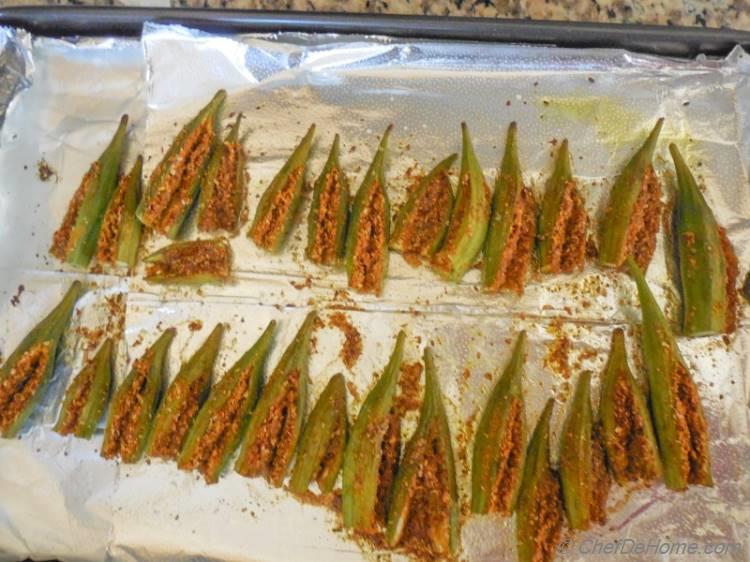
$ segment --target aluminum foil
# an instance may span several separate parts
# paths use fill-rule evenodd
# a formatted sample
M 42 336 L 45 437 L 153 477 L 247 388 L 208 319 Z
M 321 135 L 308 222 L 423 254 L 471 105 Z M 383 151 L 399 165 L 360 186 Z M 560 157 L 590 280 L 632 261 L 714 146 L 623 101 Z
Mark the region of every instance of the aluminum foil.
M 82 175 L 107 142 L 122 112 L 134 123 L 126 161 L 143 152 L 148 174 L 182 124 L 220 88 L 229 90 L 225 125 L 238 110 L 247 115 L 242 131 L 249 158 L 251 217 L 263 190 L 312 121 L 319 127 L 308 178 L 318 175 L 336 131 L 343 137 L 342 162 L 355 188 L 361 180 L 384 128 L 394 123 L 388 170 L 389 196 L 397 208 L 413 175 L 460 149 L 459 123 L 466 120 L 489 182 L 493 182 L 509 121 L 518 121 L 521 158 L 528 183 L 541 194 L 556 141 L 569 137 L 577 176 L 591 216 L 599 217 L 613 177 L 659 116 L 667 117 L 655 163 L 667 187 L 673 180 L 666 146 L 676 141 L 706 188 L 707 198 L 734 245 L 744 274 L 750 259 L 750 57 L 738 48 L 724 60 L 673 60 L 605 49 L 577 50 L 542 47 L 291 34 L 220 37 L 176 26 L 147 25 L 140 41 L 116 39 L 54 40 L 3 29 L 1 77 L 16 76 L 12 88 L 0 87 L 7 113 L 0 137 L 0 297 L 0 350 L 5 356 L 79 274 L 48 257 L 49 242 Z M 311 368 L 313 400 L 334 373 L 343 372 L 349 382 L 352 413 L 383 367 L 400 327 L 408 332 L 407 361 L 417 361 L 425 344 L 433 347 L 456 446 L 462 498 L 466 505 L 471 436 L 479 410 L 508 358 L 515 332 L 528 330 L 530 346 L 524 382 L 529 426 L 534 423 L 547 397 L 555 396 L 553 452 L 575 377 L 584 369 L 602 370 L 614 326 L 628 326 L 632 364 L 640 364 L 633 327 L 641 318 L 631 280 L 588 266 L 581 274 L 532 279 L 523 297 L 482 295 L 475 270 L 454 287 L 392 254 L 388 280 L 381 299 L 347 292 L 345 275 L 304 262 L 306 205 L 286 250 L 273 257 L 258 250 L 243 233 L 232 239 L 236 273 L 231 285 L 190 290 L 155 287 L 113 272 L 84 275 L 93 288 L 78 304 L 63 356 L 45 399 L 18 440 L 0 440 L 0 560 L 60 558 L 66 560 L 356 560 L 385 554 L 361 549 L 341 531 L 338 519 L 321 507 L 301 504 L 257 479 L 245 479 L 230 471 L 213 487 L 169 464 L 155 461 L 128 466 L 100 459 L 101 428 L 90 442 L 57 436 L 52 430 L 63 391 L 104 332 L 123 335 L 117 354 L 117 380 L 124 378 L 129 364 L 169 325 L 179 328 L 168 359 L 170 376 L 219 321 L 230 324 L 216 371 L 220 375 L 257 337 L 270 318 L 281 321 L 270 363 L 275 363 L 311 305 L 320 310 L 325 326 L 318 330 Z M 749 454 L 750 327 L 745 306 L 739 331 L 731 338 L 680 339 L 680 345 L 698 383 L 710 428 L 715 486 L 674 494 L 660 485 L 648 490 L 612 490 L 608 524 L 565 539 L 559 556 L 573 560 L 609 560 L 606 544 L 631 545 L 618 559 L 641 560 L 631 544 L 641 543 L 654 560 L 750 559 L 750 480 L 745 467 Z M 512 518 L 466 516 L 461 527 L 464 560 L 506 560 L 515 557 Z M 648 278 L 660 302 L 675 317 L 677 296 L 669 275 L 662 232 Z M 351 370 L 340 359 L 342 333 L 328 324 L 333 312 L 343 310 L 362 335 L 363 353 Z M 568 369 L 553 361 L 566 341 L 570 344 Z M 680 554 L 680 544 L 695 544 L 699 554 Z M 165 244 L 165 239 L 149 239 L 146 251 Z

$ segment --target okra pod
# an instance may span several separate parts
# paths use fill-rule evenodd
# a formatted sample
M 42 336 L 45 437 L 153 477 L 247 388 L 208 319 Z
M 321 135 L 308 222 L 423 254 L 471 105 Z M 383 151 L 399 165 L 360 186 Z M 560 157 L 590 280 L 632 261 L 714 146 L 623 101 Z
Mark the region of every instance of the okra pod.
M 453 451 L 449 426 L 441 394 L 431 349 L 427 347 L 424 352 L 425 376 L 425 390 L 418 425 L 407 444 L 394 484 L 386 531 L 386 540 L 391 547 L 401 544 L 416 554 L 428 556 L 432 559 L 451 556 L 459 549 L 459 516 L 458 493 Z
M 143 158 L 139 155 L 129 173 L 121 178 L 116 191 L 105 212 L 97 244 L 96 255 L 97 262 L 111 264 L 116 261 L 125 264 L 131 269 L 135 266 L 140 242 L 142 225 L 135 215 L 141 192 L 141 179 Z
M 108 459 L 119 456 L 124 463 L 135 463 L 140 459 L 147 439 L 162 390 L 164 375 L 164 366 L 169 346 L 175 334 L 175 328 L 170 328 L 164 332 L 140 358 L 136 360 L 129 374 L 117 390 L 113 398 L 107 420 L 101 451 L 101 456 Z
M 61 435 L 67 435 L 71 434 L 83 439 L 90 439 L 104 413 L 109 398 L 112 376 L 112 360 L 114 341 L 109 337 L 101 346 L 95 355 L 84 367 L 72 382 L 66 392 L 59 417 L 54 430 Z
M 660 118 L 644 143 L 625 166 L 613 185 L 599 230 L 599 264 L 604 267 L 621 268 L 627 256 L 632 256 L 642 269 L 647 269 L 655 250 L 657 233 L 659 229 L 662 209 L 660 182 L 655 173 L 652 162 L 653 155 L 664 120 Z
M 124 148 L 127 131 L 128 115 L 123 115 L 112 139 L 97 161 L 92 164 L 70 202 L 62 223 L 53 236 L 50 253 L 60 260 L 79 267 L 87 267 L 96 250 L 97 242 L 105 211 L 116 190 L 120 164 Z
M 478 426 L 475 439 L 472 461 L 472 486 L 471 509 L 474 513 L 486 513 L 497 512 L 505 516 L 510 515 L 516 506 L 522 475 L 525 453 L 526 430 L 525 423 L 525 408 L 521 381 L 523 374 L 526 350 L 526 332 L 521 332 L 518 337 L 511 357 L 501 377 L 491 392 Z
M 346 251 L 346 267 L 349 287 L 359 292 L 380 295 L 387 272 L 389 256 L 390 208 L 386 188 L 384 166 L 387 145 L 392 126 L 390 124 L 385 131 L 372 162 L 355 197 L 347 232 Z
M 642 313 L 641 344 L 644 364 L 649 384 L 651 409 L 653 416 L 665 484 L 671 489 L 684 490 L 691 484 L 713 486 L 708 439 L 708 429 L 697 388 L 683 359 L 669 325 L 651 292 L 638 265 L 629 257 L 627 262 L 637 286 Z
M 262 196 L 255 214 L 249 233 L 250 238 L 261 248 L 274 253 L 279 252 L 285 243 L 302 200 L 305 183 L 306 164 L 313 141 L 315 126 L 313 123 L 290 157 L 268 186 Z
M 173 243 L 156 251 L 145 258 L 146 268 L 145 280 L 152 283 L 191 285 L 199 285 L 207 283 L 220 283 L 228 280 L 231 274 L 232 256 L 231 248 L 226 237 L 208 240 L 195 240 Z
M 281 486 L 297 446 L 306 410 L 308 389 L 308 367 L 311 337 L 317 317 L 315 312 L 310 312 L 293 340 L 272 373 L 266 386 L 263 391 L 250 421 L 235 468 L 236 472 L 247 477 L 263 476 L 273 485 L 277 487 Z
M 316 481 L 322 493 L 331 492 L 341 469 L 348 429 L 345 379 L 341 373 L 332 377 L 320 396 L 307 421 L 299 443 L 297 457 L 290 481 L 290 490 L 296 494 L 304 494 L 312 481 Z
M 601 390 L 599 410 L 603 442 L 606 450 L 608 462 L 616 482 L 621 485 L 631 482 L 639 481 L 646 485 L 652 484 L 660 475 L 659 452 L 645 395 L 633 375 L 628 364 L 623 329 L 614 329 L 608 360 L 601 378 Z
M 487 233 L 491 207 L 491 196 L 483 173 L 475 154 L 466 123 L 462 123 L 462 155 L 458 186 L 449 226 L 442 245 L 432 258 L 431 263 L 433 269 L 444 278 L 456 282 L 460 281 L 467 270 L 473 266 L 482 248 Z
M 392 249 L 401 253 L 406 261 L 412 265 L 416 265 L 425 260 L 429 260 L 437 251 L 446 235 L 453 206 L 453 193 L 448 173 L 458 155 L 452 154 L 440 162 L 426 175 L 419 182 L 397 214 L 390 240 L 390 245 Z
M 0 436 L 7 438 L 15 437 L 36 406 L 53 373 L 59 344 L 70 318 L 76 302 L 85 290 L 80 282 L 74 281 L 62 299 L 53 310 L 30 331 L 13 351 L 0 369 Z
M 311 206 L 308 218 L 308 238 L 306 250 L 306 255 L 312 262 L 322 265 L 334 265 L 344 259 L 349 208 L 349 186 L 348 181 L 340 165 L 339 159 L 340 151 L 339 145 L 340 141 L 338 133 L 334 139 L 328 159 L 314 187 Z
M 522 295 L 527 274 L 533 258 L 534 243 L 536 236 L 537 206 L 533 193 L 524 183 L 518 154 L 517 139 L 517 126 L 514 121 L 509 127 L 504 155 L 499 173 L 496 180 L 490 223 L 484 249 L 482 281 L 486 291 L 495 293 L 506 288 Z
M 391 488 L 397 469 L 400 451 L 400 415 L 394 408 L 394 402 L 402 360 L 405 334 L 400 331 L 395 347 L 385 370 L 364 401 L 353 426 L 344 455 L 342 489 L 342 502 L 343 520 L 345 527 L 369 534 L 377 532 L 379 524 L 385 524 L 390 504 Z
M 189 122 L 180 131 L 160 162 L 151 174 L 142 199 L 137 210 L 137 215 L 142 223 L 159 233 L 173 239 L 178 237 L 200 188 L 205 169 L 216 146 L 221 110 L 227 95 L 225 90 L 219 90 L 205 107 Z
M 541 211 L 538 227 L 538 247 L 540 270 L 544 273 L 570 273 L 583 268 L 586 249 L 586 237 L 588 221 L 583 201 L 572 173 L 567 138 L 561 144 L 556 158 L 553 172 L 547 184 L 541 207 Z
M 216 482 L 238 445 L 249 423 L 252 411 L 255 406 L 262 383 L 265 361 L 273 339 L 276 323 L 272 320 L 263 333 L 252 347 L 244 354 L 238 360 L 212 389 L 189 432 L 182 451 L 178 459 L 178 468 L 185 470 L 197 470 L 203 475 L 206 482 L 210 484 Z
M 606 503 L 611 482 L 607 467 L 604 449 L 601 442 L 598 429 L 594 424 L 591 402 L 590 381 L 591 375 L 590 371 L 585 371 L 579 376 L 569 413 L 563 425 L 560 449 L 560 461 L 559 468 L 565 509 L 570 527 L 577 530 L 588 529 L 591 524 L 604 524 L 606 520 Z
M 738 301 L 736 287 L 738 269 L 736 256 L 723 228 L 718 225 L 691 172 L 675 145 L 671 144 L 669 148 L 675 165 L 676 173 L 676 194 L 674 218 L 675 246 L 677 250 L 682 298 L 682 331 L 687 336 L 700 336 L 731 332 L 736 329 Z
M 246 174 L 245 170 L 246 156 L 244 148 L 239 139 L 239 126 L 243 114 L 239 113 L 226 138 L 216 147 L 207 165 L 199 196 L 197 214 L 197 229 L 204 232 L 211 232 L 222 230 L 232 233 L 237 232 L 246 198 Z
M 146 456 L 168 460 L 175 460 L 180 452 L 197 414 L 209 392 L 215 359 L 218 353 L 224 329 L 222 323 L 217 325 L 201 346 L 183 366 L 170 384 L 161 402 L 153 422 L 152 427 L 146 446 Z
M 522 482 L 516 510 L 516 533 L 518 557 L 521 562 L 548 562 L 554 560 L 561 534 L 563 522 L 563 505 L 561 494 L 559 477 L 550 465 L 549 438 L 549 426 L 554 400 L 549 399 L 532 435 L 527 451 Z

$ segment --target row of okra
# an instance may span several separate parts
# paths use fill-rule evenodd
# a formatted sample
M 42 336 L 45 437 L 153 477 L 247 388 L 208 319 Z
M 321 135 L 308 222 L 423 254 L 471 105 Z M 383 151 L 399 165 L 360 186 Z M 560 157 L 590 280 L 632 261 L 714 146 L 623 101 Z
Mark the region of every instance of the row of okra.
M 466 125 L 462 124 L 463 148 L 455 193 L 448 174 L 458 155 L 447 156 L 419 181 L 397 213 L 392 229 L 385 166 L 389 126 L 352 202 L 348 182 L 339 160 L 339 138 L 337 134 L 324 167 L 314 184 L 308 223 L 306 257 L 321 266 L 345 265 L 349 286 L 359 292 L 380 294 L 387 275 L 390 249 L 399 251 L 410 264 L 426 263 L 444 279 L 457 282 L 481 260 L 482 284 L 488 293 L 506 290 L 522 293 L 532 268 L 544 274 L 569 273 L 582 269 L 587 255 L 596 252 L 601 267 L 622 269 L 629 256 L 645 271 L 652 258 L 665 207 L 660 180 L 651 164 L 663 122 L 661 118 L 614 182 L 592 250 L 588 233 L 590 220 L 572 170 L 567 139 L 561 143 L 540 204 L 524 181 L 519 158 L 515 122 L 509 127 L 505 150 L 492 194 L 477 158 Z M 219 130 L 226 93 L 222 90 L 182 129 L 151 174 L 142 197 L 140 193 L 141 160 L 115 187 L 126 130 L 122 123 L 109 147 L 85 176 L 54 239 L 51 252 L 61 260 L 86 268 L 95 254 L 100 263 L 122 262 L 134 267 L 142 225 L 171 238 L 180 237 L 196 200 L 195 222 L 200 232 L 238 232 L 247 198 L 246 155 L 239 136 L 240 113 L 223 140 Z M 677 176 L 673 218 L 674 248 L 682 300 L 682 327 L 684 335 L 695 336 L 734 332 L 737 320 L 737 259 L 725 232 L 717 222 L 696 181 L 674 143 L 670 147 Z M 281 252 L 288 239 L 304 195 L 307 163 L 314 140 L 314 124 L 264 191 L 247 234 L 257 246 L 270 252 Z M 190 254 L 192 266 L 165 273 L 163 256 L 146 258 L 152 265 L 147 275 L 156 281 L 221 280 L 228 278 L 231 261 L 226 243 L 221 238 L 213 244 L 224 251 L 218 264 L 201 259 L 211 242 L 166 249 Z
M 289 474 L 288 489 L 295 494 L 306 495 L 314 482 L 321 494 L 331 493 L 340 481 L 343 524 L 360 536 L 385 538 L 386 544 L 429 559 L 454 557 L 460 550 L 460 500 L 451 433 L 431 348 L 423 350 L 424 388 L 417 427 L 401 451 L 401 422 L 405 411 L 397 399 L 406 334 L 400 332 L 389 361 L 363 401 L 352 424 L 348 415 L 346 381 L 341 373 L 332 377 L 308 414 L 310 340 L 318 317 L 311 311 L 264 383 L 265 360 L 274 339 L 275 322 L 271 322 L 252 347 L 212 386 L 213 371 L 224 328 L 218 324 L 198 350 L 181 367 L 162 395 L 167 350 L 176 330 L 168 329 L 138 358 L 110 401 L 100 455 L 136 463 L 143 455 L 175 461 L 180 469 L 200 471 L 207 483 L 215 483 L 239 447 L 234 470 L 245 477 L 263 477 L 274 486 L 282 486 Z M 524 394 L 525 333 L 519 333 L 510 360 L 488 396 L 475 432 L 471 472 L 471 512 L 515 515 L 518 556 L 523 561 L 552 560 L 566 520 L 572 532 L 605 522 L 612 477 L 617 484 L 651 485 L 661 477 L 668 488 L 682 491 L 692 484 L 712 486 L 708 430 L 698 391 L 667 322 L 634 260 L 627 260 L 637 286 L 643 319 L 640 331 L 642 359 L 649 390 L 644 392 L 628 364 L 623 330 L 614 330 L 609 357 L 601 377 L 598 416 L 591 407 L 591 372 L 581 372 L 562 430 L 558 468 L 552 467 L 549 438 L 553 399 L 549 400 L 528 441 Z M 76 281 L 58 306 L 28 334 L 0 369 L 0 431 L 5 438 L 18 434 L 52 375 L 62 336 L 83 286 Z M 90 439 L 106 411 L 112 380 L 113 340 L 107 340 L 68 386 L 54 431 Z

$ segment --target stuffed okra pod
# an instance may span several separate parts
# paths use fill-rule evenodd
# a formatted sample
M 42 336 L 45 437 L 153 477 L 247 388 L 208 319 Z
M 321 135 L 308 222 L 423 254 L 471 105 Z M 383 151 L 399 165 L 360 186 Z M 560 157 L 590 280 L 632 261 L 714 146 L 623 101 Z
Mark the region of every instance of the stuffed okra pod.
M 224 90 L 219 90 L 211 100 L 178 134 L 160 162 L 152 172 L 136 215 L 145 225 L 159 233 L 174 239 L 178 237 L 200 188 L 205 169 L 216 146 L 221 110 L 227 95 Z
M 392 124 L 384 133 L 373 160 L 355 197 L 347 232 L 346 251 L 346 267 L 349 286 L 358 292 L 380 294 L 387 273 L 389 257 L 390 208 L 386 188 L 384 169 L 385 155 Z
M 76 302 L 84 291 L 82 284 L 75 280 L 67 291 L 62 299 L 52 311 L 29 332 L 10 355 L 0 369 L 0 436 L 7 438 L 15 437 L 36 406 L 53 373 L 59 345 L 64 332 L 68 324 Z
M 243 114 L 239 113 L 227 136 L 215 149 L 208 163 L 199 196 L 197 212 L 197 226 L 200 231 L 209 232 L 224 230 L 234 234 L 238 229 L 246 197 L 246 174 L 245 170 L 246 156 L 244 148 L 239 139 L 239 125 Z
M 340 141 L 338 133 L 334 139 L 329 156 L 321 173 L 314 186 L 311 206 L 308 218 L 308 237 L 306 251 L 306 255 L 312 262 L 322 265 L 334 265 L 344 259 L 349 208 L 349 184 L 339 162 L 340 150 L 339 145 Z
M 109 396 L 112 378 L 112 361 L 114 342 L 109 337 L 102 345 L 94 356 L 84 367 L 67 389 L 59 417 L 54 430 L 62 435 L 72 434 L 83 439 L 89 439 L 93 434 L 104 413 Z
M 394 407 L 394 399 L 398 386 L 398 379 L 402 362 L 405 333 L 399 332 L 395 347 L 385 370 L 364 401 L 353 426 L 344 457 L 342 499 L 343 520 L 345 527 L 367 534 L 376 533 L 379 525 L 385 525 L 390 504 L 391 489 L 397 470 L 400 452 L 400 415 Z
M 606 449 L 608 464 L 617 483 L 621 485 L 637 481 L 649 485 L 660 476 L 659 452 L 646 399 L 628 364 L 623 329 L 614 329 L 608 360 L 601 378 L 601 389 L 599 413 L 603 443 Z
M 152 283 L 198 285 L 209 283 L 220 283 L 228 280 L 231 274 L 232 256 L 231 248 L 226 237 L 208 240 L 194 240 L 174 243 L 160 249 L 145 258 L 146 268 L 145 281 Z
M 104 214 L 117 188 L 119 170 L 127 132 L 128 116 L 124 114 L 110 143 L 98 159 L 92 164 L 70 202 L 62 223 L 53 236 L 50 253 L 58 259 L 79 267 L 87 267 L 95 252 Z
M 178 460 L 178 468 L 185 470 L 197 470 L 203 475 L 207 484 L 215 483 L 237 447 L 247 427 L 261 387 L 265 362 L 273 339 L 276 323 L 272 321 L 252 347 L 244 354 L 238 360 L 212 389 L 190 430 Z
M 631 274 L 636 282 L 642 312 L 641 339 L 644 366 L 647 374 L 651 408 L 659 448 L 664 480 L 669 489 L 684 490 L 691 484 L 713 486 L 712 479 L 707 425 L 697 388 L 683 359 L 669 325 L 651 292 L 637 264 L 629 257 L 628 262 Z
M 303 197 L 305 182 L 306 163 L 312 146 L 315 129 L 314 123 L 309 129 L 290 157 L 268 186 L 260 199 L 249 233 L 250 238 L 261 248 L 270 252 L 279 252 L 287 239 Z
M 308 388 L 308 368 L 311 336 L 317 319 L 316 312 L 310 312 L 295 337 L 288 347 L 271 375 L 254 411 L 242 444 L 235 468 L 238 473 L 248 477 L 263 476 L 273 485 L 277 487 L 281 486 L 296 449 L 306 411 Z
M 144 449 L 161 393 L 164 379 L 164 366 L 169 346 L 175 334 L 175 328 L 169 328 L 156 341 L 134 364 L 129 374 L 117 390 L 112 400 L 101 449 L 101 456 L 108 459 L 119 456 L 124 463 L 134 463 L 139 460 Z
M 567 138 L 562 143 L 556 157 L 553 173 L 548 181 L 542 202 L 538 228 L 538 247 L 540 270 L 544 273 L 570 273 L 583 268 L 586 250 L 586 239 L 588 220 L 583 200 L 572 174 Z
M 521 562 L 551 562 L 555 557 L 564 519 L 559 477 L 550 464 L 549 426 L 554 401 L 549 399 L 532 435 L 527 451 L 522 482 L 516 510 L 516 534 L 518 557 Z
M 682 297 L 682 330 L 686 336 L 699 336 L 732 332 L 736 329 L 738 301 L 736 287 L 738 269 L 736 256 L 723 228 L 718 225 L 691 172 L 675 145 L 671 143 L 670 148 L 676 171 L 676 188 L 674 219 L 675 246 L 677 251 Z
M 121 178 L 116 191 L 104 215 L 97 245 L 96 254 L 97 262 L 111 264 L 118 262 L 125 264 L 131 269 L 135 266 L 140 242 L 142 225 L 135 215 L 141 192 L 142 156 L 138 156 L 130 172 Z
M 153 422 L 153 426 L 146 445 L 146 456 L 161 458 L 167 460 L 175 460 L 180 452 L 195 418 L 209 391 L 215 361 L 219 348 L 224 328 L 222 324 L 217 325 L 201 346 L 182 367 L 170 384 L 162 400 Z
M 645 142 L 625 166 L 613 185 L 599 230 L 599 264 L 605 267 L 621 268 L 627 256 L 631 256 L 643 270 L 647 269 L 655 250 L 657 233 L 659 229 L 662 209 L 660 182 L 654 171 L 652 160 L 654 152 L 664 119 L 658 120 Z
M 444 278 L 456 282 L 460 281 L 463 276 L 474 264 L 483 246 L 488 227 L 491 203 L 491 196 L 482 170 L 476 157 L 466 124 L 462 122 L 462 157 L 457 190 L 449 226 L 442 245 L 432 258 L 431 263 L 433 269 Z
M 348 429 L 345 379 L 341 373 L 332 377 L 320 396 L 307 421 L 299 442 L 297 457 L 290 481 L 290 490 L 297 494 L 304 494 L 313 480 L 317 483 L 322 493 L 330 493 L 336 481 L 342 465 Z
M 490 292 L 497 292 L 504 289 L 512 290 L 519 294 L 523 292 L 526 276 L 532 262 L 536 233 L 537 207 L 533 192 L 524 184 L 518 155 L 517 138 L 517 126 L 514 121 L 509 127 L 504 155 L 499 173 L 496 180 L 492 211 L 487 238 L 485 242 L 482 279 L 485 289 Z
M 520 487 L 526 448 L 525 408 L 521 382 L 526 352 L 526 334 L 522 331 L 518 337 L 510 360 L 503 373 L 490 395 L 477 428 L 472 459 L 472 486 L 471 509 L 473 513 L 488 513 L 497 512 L 505 516 L 510 515 L 515 508 Z
M 390 243 L 391 248 L 401 253 L 406 261 L 412 265 L 418 265 L 421 261 L 430 259 L 438 250 L 447 232 L 453 205 L 453 193 L 448 173 L 457 156 L 453 154 L 440 162 L 426 175 L 419 182 L 397 214 L 395 221 Z
M 604 524 L 606 520 L 606 503 L 611 483 L 605 456 L 598 429 L 594 424 L 591 402 L 590 381 L 591 375 L 590 371 L 585 371 L 579 376 L 569 413 L 563 425 L 560 449 L 560 464 L 559 468 L 565 509 L 570 527 L 574 529 L 588 529 L 591 524 Z
M 459 549 L 459 517 L 458 491 L 450 431 L 430 347 L 424 350 L 425 378 L 425 390 L 417 428 L 405 447 L 404 456 L 395 479 L 386 532 L 386 539 L 390 547 L 403 545 L 410 551 L 433 558 L 449 557 Z

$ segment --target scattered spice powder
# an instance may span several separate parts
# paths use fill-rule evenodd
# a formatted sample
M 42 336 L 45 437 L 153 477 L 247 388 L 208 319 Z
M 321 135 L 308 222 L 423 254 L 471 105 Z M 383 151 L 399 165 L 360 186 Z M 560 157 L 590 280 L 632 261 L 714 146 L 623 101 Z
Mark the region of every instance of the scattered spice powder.
M 544 361 L 546 367 L 559 374 L 565 379 L 569 379 L 571 375 L 569 363 L 569 355 L 571 348 L 571 343 L 568 337 L 560 333 L 551 344 L 547 344 L 548 352 Z
M 189 322 L 188 327 L 191 332 L 195 332 L 201 330 L 203 326 L 203 324 L 201 320 L 196 319 Z
M 15 295 L 11 297 L 10 301 L 11 305 L 15 307 L 19 305 L 20 303 L 20 298 L 21 294 L 25 291 L 25 287 L 22 283 L 17 287 L 17 291 Z
M 340 330 L 344 336 L 344 341 L 340 350 L 339 355 L 347 369 L 352 369 L 362 354 L 362 340 L 361 335 L 345 313 L 341 312 L 335 312 L 329 319 L 329 326 L 334 327 Z
M 42 182 L 46 182 L 53 177 L 57 178 L 58 176 L 57 172 L 51 167 L 43 156 L 37 163 L 37 176 Z

